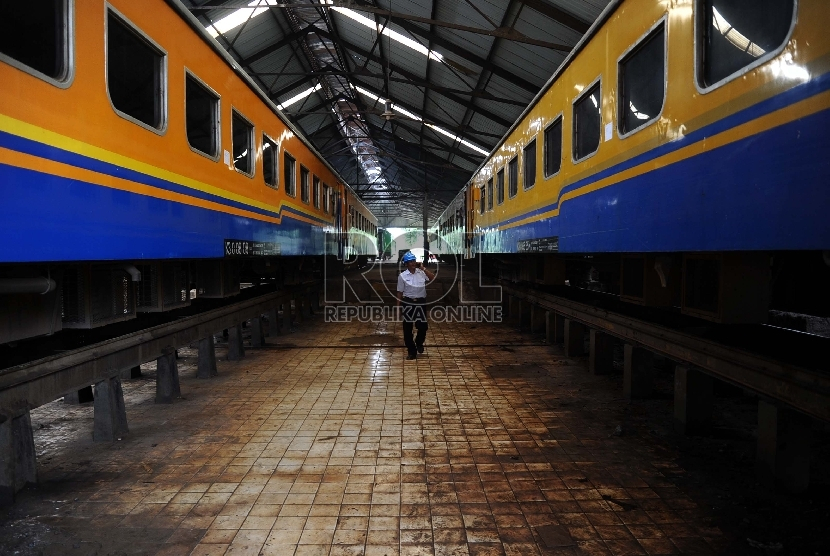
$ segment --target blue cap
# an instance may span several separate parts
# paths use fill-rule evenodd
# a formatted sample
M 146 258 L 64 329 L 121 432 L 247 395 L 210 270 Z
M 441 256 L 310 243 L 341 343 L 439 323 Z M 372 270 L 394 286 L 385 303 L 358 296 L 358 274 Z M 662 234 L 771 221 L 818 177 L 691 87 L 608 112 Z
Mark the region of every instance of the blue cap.
M 416 260 L 416 256 L 410 251 L 409 251 L 402 257 L 402 261 L 405 263 Z

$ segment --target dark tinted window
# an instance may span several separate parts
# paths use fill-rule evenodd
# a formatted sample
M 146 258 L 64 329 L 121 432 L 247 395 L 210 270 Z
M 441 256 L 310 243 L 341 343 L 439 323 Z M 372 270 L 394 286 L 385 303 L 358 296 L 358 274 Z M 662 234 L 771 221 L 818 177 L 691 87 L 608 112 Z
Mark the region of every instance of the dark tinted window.
M 301 166 L 300 172 L 301 182 L 301 200 L 305 203 L 309 203 L 309 170 Z
M 296 196 L 296 163 L 294 158 L 286 152 L 284 155 L 284 178 L 285 190 L 288 195 Z
M 111 12 L 109 11 L 107 33 L 107 86 L 112 103 L 117 110 L 136 120 L 156 129 L 163 127 L 163 90 L 164 86 L 162 80 L 163 54 Z
M 218 98 L 201 84 L 198 80 L 187 74 L 186 79 L 186 128 L 188 143 L 193 148 L 214 158 L 218 152 L 217 130 L 218 126 Z
M 492 178 L 487 181 L 487 210 L 492 210 L 494 201 L 493 196 L 493 180 Z
M 244 119 L 234 111 L 232 118 L 232 137 L 233 159 L 235 168 L 241 172 L 252 175 L 253 147 L 252 149 L 253 137 L 253 127 Z
M 596 151 L 600 142 L 601 115 L 601 104 L 600 85 L 598 83 L 585 92 L 581 98 L 574 105 L 574 134 L 573 153 L 574 159 L 578 160 Z
M 537 156 L 536 141 L 535 139 L 524 148 L 523 157 L 523 178 L 524 188 L 527 189 L 531 187 L 535 184 L 536 174 L 536 160 Z
M 511 160 L 508 164 L 508 173 L 509 193 L 509 197 L 513 197 L 517 194 L 518 186 L 518 157 Z
M 66 35 L 66 24 L 68 20 L 66 0 L 41 0 L 36 2 L 8 1 L 0 2 L 0 53 L 5 55 L 51 78 L 62 79 L 66 76 L 67 70 L 68 37 Z
M 498 204 L 503 203 L 505 195 L 505 189 L 504 170 L 503 168 L 496 174 L 496 188 L 497 200 Z
M 561 169 L 562 141 L 562 119 L 558 118 L 555 122 L 546 128 L 544 134 L 544 173 L 546 177 L 556 174 Z
M 320 181 L 318 177 L 314 175 L 313 180 L 313 192 L 314 207 L 320 209 Z
M 702 63 L 699 69 L 699 81 L 702 86 L 710 86 L 751 64 L 768 53 L 774 51 L 785 41 L 793 20 L 794 0 L 699 0 L 696 11 L 698 19 L 698 40 L 701 50 L 699 54 Z
M 486 192 L 484 186 L 479 189 L 480 193 L 479 211 L 481 215 L 485 212 Z
M 266 185 L 276 188 L 278 187 L 278 169 L 277 165 L 278 155 L 278 149 L 277 144 L 266 135 L 263 134 L 262 139 L 263 177 Z
M 657 117 L 662 108 L 665 96 L 665 52 L 664 29 L 662 25 L 619 63 L 620 118 L 619 126 L 622 133 L 627 133 L 640 127 Z
M 330 198 L 330 189 L 328 185 L 324 184 L 323 183 L 322 199 L 322 203 L 324 212 L 328 213 L 330 209 L 329 210 Z

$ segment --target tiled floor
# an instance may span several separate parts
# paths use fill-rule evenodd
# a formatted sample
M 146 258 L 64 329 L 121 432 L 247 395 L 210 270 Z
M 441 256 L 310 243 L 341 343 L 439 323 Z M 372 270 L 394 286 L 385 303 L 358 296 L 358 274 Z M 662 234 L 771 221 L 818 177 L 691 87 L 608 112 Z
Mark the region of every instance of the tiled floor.
M 615 433 L 616 417 L 625 404 L 620 392 L 586 374 L 584 361 L 565 359 L 559 349 L 545 346 L 538 337 L 495 324 L 432 324 L 426 354 L 413 362 L 405 361 L 397 324 L 326 324 L 319 315 L 290 334 L 268 338 L 269 348 L 249 349 L 243 362 L 219 362 L 219 377 L 207 380 L 194 379 L 195 350 L 184 350 L 180 361 L 184 399 L 168 406 L 153 404 L 154 374 L 125 383 L 130 434 L 112 445 L 91 442 L 92 408 L 51 404 L 33 412 L 42 486 L 24 493 L 10 514 L 1 517 L 7 530 L 30 535 L 31 543 L 14 544 L 21 552 L 65 554 L 185 554 L 366 555 L 701 554 L 718 552 L 725 542 L 720 531 L 708 525 L 707 514 L 666 477 L 680 471 L 668 452 L 643 441 Z M 517 365 L 501 375 L 485 370 L 492 365 Z

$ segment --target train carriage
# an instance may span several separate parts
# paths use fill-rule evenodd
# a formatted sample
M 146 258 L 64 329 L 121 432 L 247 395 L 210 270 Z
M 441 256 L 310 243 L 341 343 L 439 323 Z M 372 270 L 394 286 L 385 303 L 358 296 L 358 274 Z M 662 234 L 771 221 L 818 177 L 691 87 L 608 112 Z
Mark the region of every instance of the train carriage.
M 825 217 L 830 203 L 830 135 L 827 131 L 830 118 L 830 42 L 824 29 L 830 21 L 830 8 L 822 0 L 699 0 L 683 3 L 626 0 L 611 3 L 471 179 L 473 253 L 559 253 L 560 259 L 589 256 L 618 265 L 613 291 L 620 291 L 628 274 L 629 298 L 644 300 L 643 286 L 655 274 L 665 289 L 665 271 L 673 265 L 678 286 L 682 283 L 684 309 L 715 320 L 764 319 L 765 309 L 728 315 L 725 291 L 743 275 L 746 295 L 769 300 L 769 263 L 772 253 L 799 253 L 813 261 L 830 247 L 830 221 Z M 563 269 L 554 273 L 558 282 L 568 274 Z
M 88 304 L 90 291 L 113 283 L 109 297 L 125 299 L 96 324 L 132 317 L 145 288 L 135 291 L 127 282 L 140 281 L 141 269 L 175 276 L 175 297 L 188 298 L 196 273 L 221 285 L 216 295 L 225 296 L 239 290 L 237 257 L 277 257 L 284 261 L 303 256 L 344 255 L 349 234 L 357 222 L 346 218 L 350 208 L 366 234 L 377 222 L 340 176 L 282 115 L 280 111 L 178 1 L 57 0 L 29 5 L 6 3 L 0 10 L 4 32 L 0 38 L 0 172 L 2 240 L 0 244 L 0 293 L 3 297 L 1 343 L 59 330 L 68 298 L 82 297 L 81 305 Z M 367 255 L 377 251 L 370 241 L 350 242 L 349 252 Z M 50 301 L 37 297 L 43 280 Z M 88 315 L 80 326 L 94 326 Z M 212 287 L 195 287 L 207 296 Z

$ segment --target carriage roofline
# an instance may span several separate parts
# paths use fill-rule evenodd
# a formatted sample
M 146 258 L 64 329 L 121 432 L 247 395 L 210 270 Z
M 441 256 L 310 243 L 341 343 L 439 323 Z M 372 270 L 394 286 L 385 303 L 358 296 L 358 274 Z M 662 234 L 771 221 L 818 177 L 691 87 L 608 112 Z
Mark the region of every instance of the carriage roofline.
M 624 0 L 613 0 L 605 8 L 563 61 L 512 125 L 504 134 L 485 159 L 473 172 L 467 185 L 471 185 L 475 177 L 489 162 L 494 154 L 506 141 L 508 137 L 524 120 L 528 114 L 548 91 L 557 79 L 569 66 L 576 56 L 585 46 L 622 2 Z

